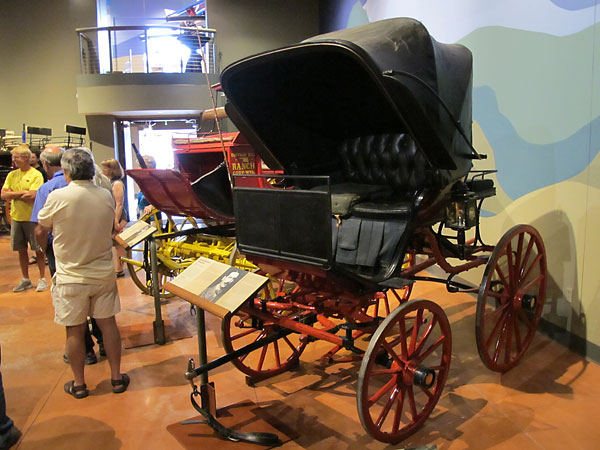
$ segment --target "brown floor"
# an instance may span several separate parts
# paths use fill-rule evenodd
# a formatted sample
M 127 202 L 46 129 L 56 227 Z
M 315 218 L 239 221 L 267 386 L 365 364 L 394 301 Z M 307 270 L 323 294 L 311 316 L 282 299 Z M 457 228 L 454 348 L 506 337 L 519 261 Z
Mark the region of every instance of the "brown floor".
M 420 282 L 411 298 L 429 298 L 442 305 L 452 324 L 453 341 L 452 364 L 446 388 L 437 408 L 421 430 L 398 445 L 386 445 L 373 440 L 362 428 L 357 414 L 355 397 L 358 369 L 357 364 L 345 363 L 322 366 L 317 358 L 331 347 L 322 343 L 312 343 L 303 355 L 299 369 L 280 375 L 253 388 L 246 386 L 243 374 L 229 364 L 210 373 L 210 379 L 215 382 L 218 408 L 228 407 L 222 421 L 253 431 L 267 430 L 270 424 L 284 442 L 283 449 L 396 449 L 435 445 L 440 449 L 599 449 L 600 368 L 543 336 L 537 335 L 524 360 L 518 367 L 503 375 L 488 371 L 479 360 L 473 335 L 475 299 L 465 294 L 448 294 L 439 286 Z M 0 237 L 0 342 L 2 346 L 2 367 L 8 412 L 24 435 L 17 448 L 21 450 L 40 449 L 175 449 L 226 448 L 223 441 L 216 441 L 203 425 L 180 425 L 181 421 L 198 416 L 189 403 L 190 388 L 183 376 L 188 358 L 197 354 L 197 342 L 194 333 L 195 319 L 190 317 L 188 304 L 176 298 L 163 306 L 169 337 L 189 336 L 160 345 L 139 345 L 151 342 L 154 313 L 150 297 L 141 295 L 128 276 L 118 282 L 122 300 L 122 313 L 117 317 L 124 339 L 123 370 L 130 374 L 133 383 L 123 395 L 111 394 L 107 361 L 102 357 L 98 364 L 86 367 L 87 384 L 92 395 L 78 401 L 63 392 L 63 384 L 72 378 L 70 368 L 62 361 L 64 330 L 53 323 L 53 310 L 49 292 L 12 293 L 12 288 L 19 280 L 16 254 L 10 252 L 8 236 Z M 221 324 L 212 316 L 207 316 L 210 359 L 220 356 L 224 351 L 217 338 Z M 228 447 L 261 448 L 253 445 L 237 443 Z M 35 269 L 31 275 L 35 284 L 37 277 Z

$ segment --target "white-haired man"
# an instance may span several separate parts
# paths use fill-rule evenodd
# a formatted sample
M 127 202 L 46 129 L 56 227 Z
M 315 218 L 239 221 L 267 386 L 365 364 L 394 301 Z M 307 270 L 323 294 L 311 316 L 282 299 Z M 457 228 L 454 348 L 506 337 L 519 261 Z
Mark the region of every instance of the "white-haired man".
M 85 383 L 84 372 L 85 349 L 84 336 L 88 316 L 96 319 L 104 338 L 104 346 L 110 366 L 112 389 L 115 394 L 126 391 L 130 381 L 128 375 L 120 373 L 121 339 L 114 315 L 121 310 L 112 259 L 112 233 L 114 221 L 114 200 L 109 192 L 93 183 L 95 172 L 93 156 L 89 150 L 82 148 L 66 150 L 60 162 L 68 185 L 50 193 L 44 206 L 38 213 L 38 222 L 41 227 L 52 232 L 56 266 L 51 291 L 55 312 L 55 322 L 65 326 L 67 335 L 66 350 L 75 379 L 67 382 L 64 387 L 66 392 L 76 398 L 88 397 L 89 392 Z

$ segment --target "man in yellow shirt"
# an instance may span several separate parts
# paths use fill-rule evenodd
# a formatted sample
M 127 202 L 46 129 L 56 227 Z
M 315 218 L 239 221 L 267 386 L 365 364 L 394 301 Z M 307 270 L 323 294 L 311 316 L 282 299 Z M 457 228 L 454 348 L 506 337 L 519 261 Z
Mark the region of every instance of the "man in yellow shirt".
M 26 145 L 21 145 L 12 150 L 12 160 L 16 169 L 9 173 L 1 190 L 1 198 L 7 201 L 11 200 L 11 245 L 13 250 L 18 252 L 21 271 L 23 278 L 13 290 L 15 292 L 21 292 L 34 287 L 29 278 L 27 242 L 36 253 L 40 277 L 37 286 L 37 291 L 43 291 L 48 287 L 45 278 L 45 256 L 35 238 L 34 231 L 36 224 L 30 221 L 34 202 L 37 189 L 43 184 L 43 177 L 41 173 L 30 165 L 31 152 Z

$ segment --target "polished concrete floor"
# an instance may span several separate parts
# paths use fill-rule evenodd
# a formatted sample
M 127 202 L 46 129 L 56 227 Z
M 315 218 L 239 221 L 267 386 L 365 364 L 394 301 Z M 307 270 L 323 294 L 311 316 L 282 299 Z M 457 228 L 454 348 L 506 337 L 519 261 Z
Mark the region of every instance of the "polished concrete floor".
M 252 431 L 274 430 L 283 441 L 283 449 L 393 449 L 422 447 L 444 449 L 595 449 L 600 447 L 600 368 L 541 335 L 536 336 L 522 363 L 505 375 L 489 372 L 479 360 L 473 335 L 475 299 L 467 294 L 447 294 L 441 286 L 421 282 L 416 287 L 411 297 L 431 299 L 441 304 L 451 321 L 453 337 L 452 364 L 445 391 L 436 409 L 423 428 L 400 444 L 388 445 L 375 441 L 363 430 L 357 414 L 355 397 L 358 369 L 357 363 L 320 364 L 318 357 L 329 349 L 328 343 L 312 343 L 302 356 L 299 368 L 249 387 L 243 374 L 229 364 L 211 372 L 210 379 L 215 383 L 217 407 L 222 409 L 223 422 Z M 251 444 L 229 444 L 215 439 L 205 425 L 181 425 L 182 421 L 198 417 L 189 400 L 191 388 L 184 378 L 187 360 L 197 354 L 194 318 L 190 316 L 188 304 L 178 299 L 170 300 L 163 305 L 168 341 L 163 347 L 152 343 L 153 305 L 150 297 L 141 295 L 128 276 L 118 281 L 122 300 L 122 312 L 117 317 L 124 339 L 123 368 L 132 378 L 130 389 L 122 395 L 112 395 L 107 361 L 102 357 L 97 364 L 85 368 L 90 397 L 78 401 L 64 393 L 63 386 L 72 376 L 69 366 L 62 362 L 65 330 L 53 323 L 53 310 L 49 292 L 12 293 L 12 288 L 19 280 L 16 254 L 10 252 L 8 236 L 2 234 L 0 241 L 0 341 L 2 348 L 2 366 L 8 413 L 24 433 L 17 449 L 148 449 L 261 448 Z M 209 359 L 222 355 L 219 320 L 207 315 Z

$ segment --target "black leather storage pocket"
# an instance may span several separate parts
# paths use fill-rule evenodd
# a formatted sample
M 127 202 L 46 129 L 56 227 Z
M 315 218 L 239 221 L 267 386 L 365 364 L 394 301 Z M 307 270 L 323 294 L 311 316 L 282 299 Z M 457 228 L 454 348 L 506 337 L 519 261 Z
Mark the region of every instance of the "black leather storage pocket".
M 407 221 L 384 221 L 352 217 L 341 221 L 336 218 L 332 218 L 332 245 L 335 262 L 355 266 L 378 267 L 386 266 L 390 264 L 395 250 L 406 228 Z

